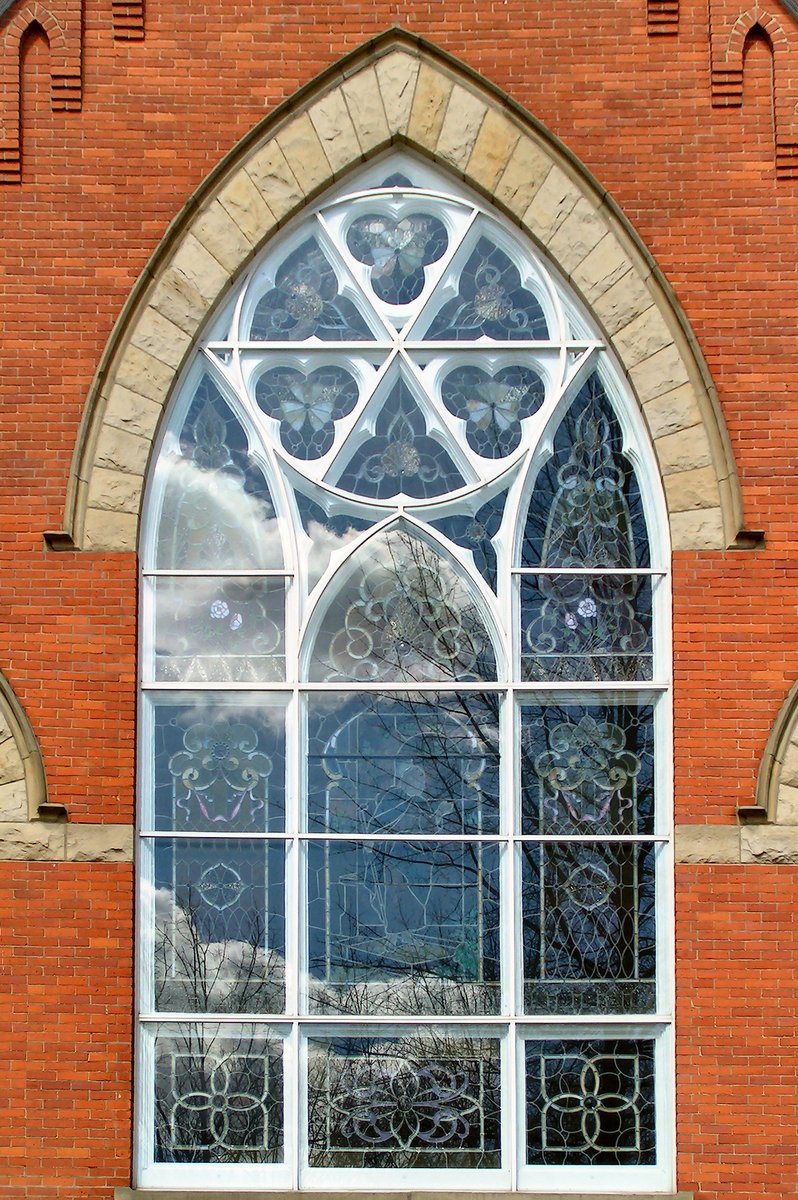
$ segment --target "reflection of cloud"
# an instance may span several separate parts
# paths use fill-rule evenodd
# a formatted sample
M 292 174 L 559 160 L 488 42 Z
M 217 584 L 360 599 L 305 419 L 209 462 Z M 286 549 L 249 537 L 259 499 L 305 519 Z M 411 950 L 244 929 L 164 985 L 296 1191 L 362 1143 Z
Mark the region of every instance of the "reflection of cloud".
M 256 567 L 262 569 L 276 569 L 284 564 L 279 524 L 264 480 L 261 496 L 245 491 L 245 477 L 236 471 L 204 469 L 188 458 L 169 458 L 158 537 L 158 561 L 160 567 Z
M 308 559 L 309 587 L 312 589 L 324 573 L 333 555 L 361 536 L 361 532 L 349 526 L 342 534 L 337 534 L 325 524 L 312 520 L 307 524 L 307 534 L 311 541 Z
M 282 578 L 237 578 L 192 577 L 155 580 L 156 622 L 155 652 L 158 659 L 180 656 L 190 662 L 197 659 L 217 659 L 222 663 L 226 656 L 252 659 L 281 653 L 285 584 Z M 189 666 L 183 678 L 203 678 L 195 673 L 195 667 Z
M 170 721 L 174 718 L 176 724 L 184 731 L 196 724 L 213 724 L 232 721 L 248 723 L 258 728 L 266 728 L 271 732 L 281 734 L 284 728 L 287 699 L 282 696 L 263 696 L 256 700 L 245 701 L 234 699 L 224 702 L 215 697 L 199 695 L 189 703 L 181 696 L 178 702 L 159 701 L 158 707 L 161 721 Z

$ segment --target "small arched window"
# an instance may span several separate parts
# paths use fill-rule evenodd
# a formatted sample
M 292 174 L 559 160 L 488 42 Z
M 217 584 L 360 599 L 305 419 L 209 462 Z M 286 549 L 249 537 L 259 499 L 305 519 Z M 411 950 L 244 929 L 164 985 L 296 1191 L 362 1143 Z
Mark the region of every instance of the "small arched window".
M 407 154 L 374 162 L 272 241 L 197 347 L 169 411 L 150 479 L 143 533 L 138 1182 L 152 1186 L 253 1188 L 666 1189 L 671 1181 L 668 794 L 668 549 L 658 475 L 638 410 L 588 314 L 527 241 L 465 190 Z

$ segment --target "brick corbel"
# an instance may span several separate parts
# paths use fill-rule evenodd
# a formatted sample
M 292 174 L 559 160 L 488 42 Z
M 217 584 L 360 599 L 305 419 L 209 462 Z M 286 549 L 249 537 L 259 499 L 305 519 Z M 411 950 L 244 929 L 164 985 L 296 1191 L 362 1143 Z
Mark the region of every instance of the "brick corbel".
M 674 36 L 678 33 L 679 13 L 679 0 L 647 0 L 647 31 L 649 36 Z
M 142 40 L 144 36 L 144 0 L 112 0 L 113 31 L 115 40 Z
M 20 107 L 21 97 L 20 58 L 22 40 L 32 27 L 38 26 L 43 30 L 49 46 L 50 58 L 51 105 L 53 111 L 80 111 L 82 99 L 82 0 L 60 0 L 55 11 L 44 6 L 36 0 L 32 0 L 17 9 L 2 29 L 0 36 L 0 183 L 19 183 L 21 176 Z

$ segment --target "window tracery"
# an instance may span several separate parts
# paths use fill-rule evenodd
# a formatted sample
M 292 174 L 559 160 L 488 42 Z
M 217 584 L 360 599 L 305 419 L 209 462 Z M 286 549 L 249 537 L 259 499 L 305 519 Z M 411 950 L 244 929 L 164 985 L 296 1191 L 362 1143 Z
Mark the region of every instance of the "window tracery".
M 196 352 L 174 404 L 150 484 L 144 549 L 141 957 L 140 1182 L 195 1186 L 268 1186 L 293 1186 L 544 1187 L 553 1167 L 559 1188 L 666 1186 L 668 1143 L 667 844 L 662 746 L 667 743 L 666 547 L 651 535 L 660 502 L 632 406 L 591 322 L 531 248 L 470 196 L 409 156 L 393 156 L 323 201 L 259 259 Z

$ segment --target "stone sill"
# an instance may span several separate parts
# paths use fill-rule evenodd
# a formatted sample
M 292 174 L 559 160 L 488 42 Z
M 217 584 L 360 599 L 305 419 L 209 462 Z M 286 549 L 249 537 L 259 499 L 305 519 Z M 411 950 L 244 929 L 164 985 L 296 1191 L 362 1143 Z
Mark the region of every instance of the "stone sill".
M 672 1193 L 630 1193 L 616 1194 L 600 1193 L 482 1192 L 477 1190 L 454 1192 L 395 1191 L 391 1192 L 352 1191 L 346 1192 L 307 1191 L 299 1192 L 273 1191 L 214 1191 L 154 1189 L 133 1189 L 124 1187 L 115 1189 L 114 1200 L 284 1200 L 297 1200 L 304 1195 L 314 1200 L 507 1200 L 511 1197 L 518 1200 L 694 1200 L 693 1193 L 684 1192 Z

